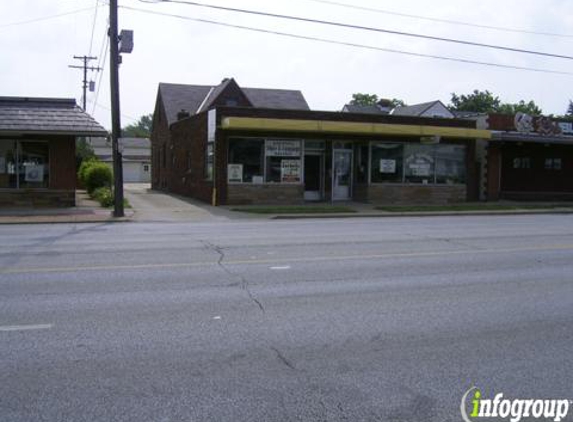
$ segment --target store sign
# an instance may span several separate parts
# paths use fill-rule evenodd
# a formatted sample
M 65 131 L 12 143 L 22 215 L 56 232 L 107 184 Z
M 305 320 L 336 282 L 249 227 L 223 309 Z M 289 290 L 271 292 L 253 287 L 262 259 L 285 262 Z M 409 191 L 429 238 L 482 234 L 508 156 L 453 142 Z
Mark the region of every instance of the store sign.
M 431 176 L 432 172 L 433 157 L 427 154 L 416 154 L 409 156 L 406 160 L 406 164 L 408 169 L 411 175 L 416 176 L 423 177 L 427 177 Z
M 392 174 L 396 172 L 396 160 L 388 159 L 381 159 L 380 162 L 379 169 L 380 173 L 388 173 Z
M 28 182 L 43 182 L 44 176 L 44 166 L 42 165 L 26 165 L 25 168 L 25 181 Z
M 300 182 L 301 178 L 301 160 L 282 159 L 281 162 L 281 182 L 286 183 L 295 183 Z
M 228 164 L 227 175 L 228 173 L 228 182 L 243 182 L 243 164 Z
M 299 157 L 301 154 L 301 142 L 298 140 L 267 140 L 265 144 L 265 148 L 266 156 L 293 157 Z

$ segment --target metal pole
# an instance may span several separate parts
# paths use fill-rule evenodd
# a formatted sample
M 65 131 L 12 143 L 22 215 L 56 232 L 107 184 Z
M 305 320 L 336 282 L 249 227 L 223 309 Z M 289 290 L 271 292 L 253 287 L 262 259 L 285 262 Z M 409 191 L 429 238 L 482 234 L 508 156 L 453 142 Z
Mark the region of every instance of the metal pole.
M 123 194 L 122 155 L 119 149 L 118 141 L 121 136 L 120 107 L 119 84 L 119 56 L 118 45 L 119 41 L 118 34 L 118 0 L 110 0 L 110 26 L 109 30 L 110 44 L 110 70 L 111 92 L 111 109 L 112 131 L 113 164 L 114 172 L 114 217 L 124 217 Z

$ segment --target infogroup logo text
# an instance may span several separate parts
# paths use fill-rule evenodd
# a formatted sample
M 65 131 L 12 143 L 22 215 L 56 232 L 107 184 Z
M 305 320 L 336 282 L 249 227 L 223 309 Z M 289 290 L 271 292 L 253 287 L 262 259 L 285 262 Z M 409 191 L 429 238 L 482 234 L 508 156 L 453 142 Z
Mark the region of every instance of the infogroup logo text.
M 475 386 L 466 391 L 462 398 L 460 409 L 464 422 L 474 422 L 482 418 L 504 420 L 508 420 L 511 422 L 520 422 L 524 417 L 528 420 L 536 419 L 548 421 L 559 422 L 566 418 L 573 403 L 573 401 L 566 399 L 510 399 L 504 398 L 504 393 L 498 393 L 493 396 L 493 399 L 486 399 L 482 397 L 482 392 Z

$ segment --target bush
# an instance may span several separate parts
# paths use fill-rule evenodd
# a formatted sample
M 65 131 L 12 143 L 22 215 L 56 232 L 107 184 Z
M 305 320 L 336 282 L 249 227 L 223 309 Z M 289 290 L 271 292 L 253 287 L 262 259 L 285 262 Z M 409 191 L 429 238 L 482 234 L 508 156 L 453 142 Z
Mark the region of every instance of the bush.
M 99 202 L 101 206 L 105 207 L 109 207 L 113 205 L 114 201 L 113 193 L 109 187 L 102 187 L 94 190 L 92 194 L 92 198 Z
M 79 182 L 82 187 L 86 187 L 86 174 L 88 169 L 93 165 L 98 162 L 100 162 L 96 159 L 98 158 L 93 157 L 89 158 L 83 159 L 80 165 L 77 173 L 77 177 Z
M 98 188 L 106 187 L 110 188 L 112 184 L 113 180 L 112 172 L 109 166 L 103 163 L 99 162 L 95 162 L 89 165 L 85 171 L 85 181 L 84 185 L 90 195 Z

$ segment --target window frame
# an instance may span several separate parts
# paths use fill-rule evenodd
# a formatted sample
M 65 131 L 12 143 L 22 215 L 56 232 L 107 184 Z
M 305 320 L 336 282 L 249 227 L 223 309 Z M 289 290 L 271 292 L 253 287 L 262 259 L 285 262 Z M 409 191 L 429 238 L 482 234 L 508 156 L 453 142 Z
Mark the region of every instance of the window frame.
M 15 147 L 13 150 L 15 157 L 15 177 L 16 187 L 0 187 L 0 190 L 10 191 L 19 190 L 46 190 L 50 189 L 51 181 L 51 155 L 52 149 L 49 141 L 40 139 L 19 139 L 1 138 L 0 142 L 12 142 Z M 21 187 L 20 176 L 20 167 L 23 154 L 22 144 L 26 143 L 30 143 L 45 144 L 47 147 L 47 166 L 47 174 L 45 182 L 46 186 L 38 187 Z M 10 174 L 7 170 L 5 174 Z

